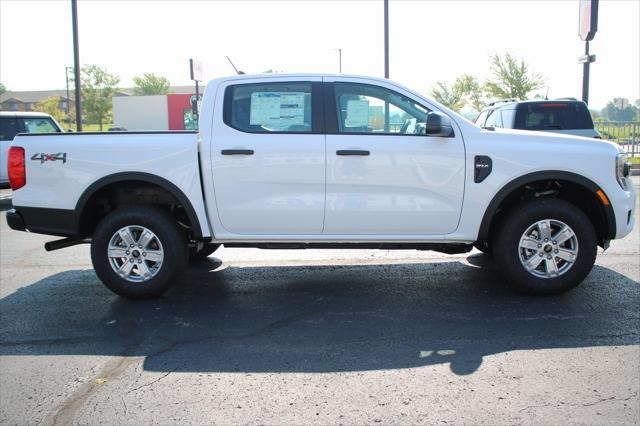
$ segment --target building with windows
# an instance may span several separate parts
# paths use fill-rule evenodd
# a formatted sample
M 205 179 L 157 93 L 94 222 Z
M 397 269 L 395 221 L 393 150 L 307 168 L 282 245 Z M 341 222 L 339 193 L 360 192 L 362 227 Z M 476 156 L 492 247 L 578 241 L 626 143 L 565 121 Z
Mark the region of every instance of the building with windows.
M 66 90 L 44 90 L 42 91 L 7 91 L 0 96 L 0 110 L 5 111 L 33 111 L 36 104 L 52 97 L 59 99 L 58 106 L 61 111 L 66 111 L 67 105 Z M 71 91 L 69 97 L 69 101 L 74 102 L 75 97 Z

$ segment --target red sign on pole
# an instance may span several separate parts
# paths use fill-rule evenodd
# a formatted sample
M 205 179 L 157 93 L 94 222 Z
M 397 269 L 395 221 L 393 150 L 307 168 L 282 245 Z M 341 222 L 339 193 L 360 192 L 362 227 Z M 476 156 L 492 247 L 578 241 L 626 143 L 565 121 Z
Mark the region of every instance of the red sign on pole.
M 579 36 L 584 41 L 592 41 L 597 31 L 598 6 L 599 0 L 579 0 Z

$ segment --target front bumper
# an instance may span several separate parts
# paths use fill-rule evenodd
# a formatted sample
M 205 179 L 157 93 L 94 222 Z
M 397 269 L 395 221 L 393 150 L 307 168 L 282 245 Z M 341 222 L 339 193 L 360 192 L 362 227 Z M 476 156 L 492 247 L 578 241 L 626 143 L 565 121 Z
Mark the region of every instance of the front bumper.
M 620 239 L 630 234 L 634 227 L 635 222 L 636 195 L 632 180 L 627 177 L 627 186 L 628 190 L 619 190 L 612 201 L 614 207 L 616 222 L 616 239 Z

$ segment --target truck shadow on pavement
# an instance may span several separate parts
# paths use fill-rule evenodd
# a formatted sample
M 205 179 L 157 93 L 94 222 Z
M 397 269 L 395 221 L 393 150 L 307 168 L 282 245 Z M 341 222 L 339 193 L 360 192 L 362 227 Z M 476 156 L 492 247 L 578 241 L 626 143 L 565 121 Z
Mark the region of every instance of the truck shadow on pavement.
M 61 272 L 24 287 L 0 300 L 0 355 L 77 355 L 144 356 L 144 370 L 168 372 L 336 372 L 407 368 L 446 363 L 456 375 L 472 374 L 481 366 L 484 356 L 517 350 L 639 344 L 638 307 L 640 303 L 640 283 L 605 267 L 596 266 L 583 284 L 573 291 L 557 297 L 529 297 L 512 293 L 489 267 L 482 268 L 455 260 L 449 262 L 330 266 L 220 267 L 212 261 L 188 270 L 169 294 L 154 301 L 132 302 L 113 295 L 100 284 L 92 269 Z M 470 256 L 470 263 L 481 263 L 483 256 Z

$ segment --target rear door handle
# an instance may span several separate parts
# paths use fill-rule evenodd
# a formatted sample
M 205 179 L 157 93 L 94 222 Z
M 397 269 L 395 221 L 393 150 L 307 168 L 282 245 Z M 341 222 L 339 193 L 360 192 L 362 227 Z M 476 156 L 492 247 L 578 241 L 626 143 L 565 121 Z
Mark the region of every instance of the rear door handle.
M 350 150 L 337 150 L 336 153 L 337 155 L 346 156 L 368 156 L 370 155 L 370 151 L 366 150 L 357 150 L 354 149 Z
M 224 149 L 220 151 L 222 155 L 253 155 L 254 151 L 250 149 Z

